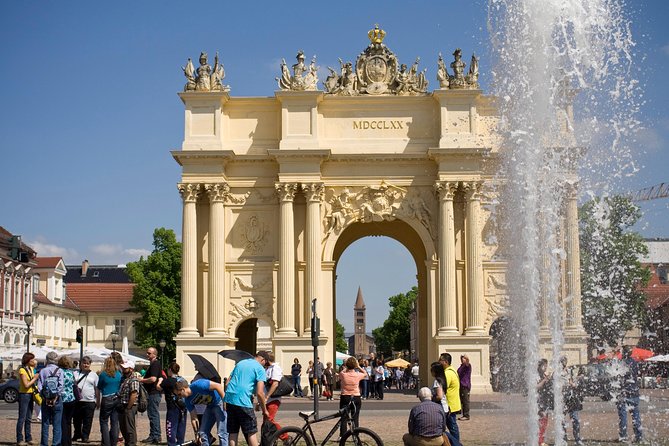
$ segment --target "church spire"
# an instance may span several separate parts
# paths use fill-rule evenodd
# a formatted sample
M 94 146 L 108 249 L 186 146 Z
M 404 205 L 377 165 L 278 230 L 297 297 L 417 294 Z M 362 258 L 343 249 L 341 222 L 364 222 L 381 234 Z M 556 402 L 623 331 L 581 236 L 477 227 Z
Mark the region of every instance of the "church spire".
M 362 293 L 361 288 L 359 285 L 356 301 L 354 307 L 356 309 L 365 309 L 365 305 Z

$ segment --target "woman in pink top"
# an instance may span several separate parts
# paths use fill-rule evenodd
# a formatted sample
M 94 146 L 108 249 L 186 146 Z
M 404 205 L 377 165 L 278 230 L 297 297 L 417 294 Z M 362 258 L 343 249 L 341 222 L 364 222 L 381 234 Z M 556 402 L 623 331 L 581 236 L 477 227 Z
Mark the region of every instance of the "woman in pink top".
M 358 362 L 355 357 L 349 357 L 346 361 L 342 370 L 339 374 L 339 378 L 341 389 L 340 404 L 340 408 L 345 408 L 352 400 L 355 407 L 355 411 L 352 418 L 354 426 L 358 428 L 358 423 L 361 406 L 360 386 L 359 385 L 360 381 L 368 378 L 368 374 L 363 368 L 359 367 Z M 341 423 L 340 438 L 346 430 L 345 423 Z

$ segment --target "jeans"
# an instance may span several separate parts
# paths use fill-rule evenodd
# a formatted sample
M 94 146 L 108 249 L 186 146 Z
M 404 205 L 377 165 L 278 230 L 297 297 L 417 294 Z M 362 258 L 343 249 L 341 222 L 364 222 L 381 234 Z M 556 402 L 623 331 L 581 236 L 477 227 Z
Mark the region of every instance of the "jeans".
M 619 419 L 619 437 L 627 437 L 627 411 L 631 411 L 633 422 L 633 427 L 635 435 L 635 440 L 642 440 L 642 432 L 640 415 L 639 410 L 639 396 L 635 397 L 629 397 L 617 402 L 617 406 Z
M 352 416 L 353 427 L 355 428 L 359 426 L 359 416 L 362 404 L 360 396 L 342 395 L 341 394 L 339 408 L 341 409 L 347 407 L 352 400 L 355 410 Z M 340 437 L 342 437 L 346 431 L 347 427 L 342 417 L 342 422 L 340 426 Z
M 292 377 L 293 381 L 294 396 L 298 396 L 302 398 L 303 394 L 301 387 L 301 377 L 302 376 L 298 375 Z
M 470 389 L 462 386 L 460 388 L 460 397 L 462 408 L 462 417 L 470 418 Z
M 360 383 L 361 397 L 365 399 L 368 398 L 369 390 L 368 391 L 369 380 L 365 379 L 364 379 L 360 381 Z
M 459 443 L 460 439 L 460 436 L 455 413 L 450 413 L 446 415 L 446 426 L 448 430 L 454 438 L 455 437 L 458 441 Z
M 228 446 L 228 442 L 229 436 L 227 430 L 227 420 L 226 413 L 223 408 L 223 402 L 221 401 L 218 405 L 212 404 L 207 406 L 203 415 L 199 431 L 201 442 L 201 446 L 209 446 L 209 441 L 208 434 L 211 430 L 214 424 L 218 422 L 218 435 L 220 443 L 220 446 Z
M 25 435 L 25 442 L 32 441 L 31 426 L 31 420 L 33 408 L 33 398 L 31 393 L 19 393 L 18 402 L 18 418 L 16 426 L 16 439 L 17 443 L 24 441 L 24 433 Z
M 117 408 L 117 404 L 120 404 L 119 398 L 116 395 L 112 396 L 102 397 L 99 415 L 99 420 L 102 446 L 116 446 L 119 434 L 119 414 Z
M 95 409 L 96 403 L 93 401 L 77 401 L 73 419 L 74 421 L 74 429 L 73 438 L 76 439 L 88 440 L 91 432 Z
M 168 446 L 175 446 L 184 442 L 186 426 L 186 411 L 182 410 L 177 407 L 168 407 L 166 414 L 166 433 Z
M 580 417 L 579 415 L 580 411 L 569 411 L 564 415 L 571 417 L 572 421 L 574 440 L 577 442 L 581 441 L 580 432 Z M 565 433 L 565 438 L 567 434 L 566 419 L 563 423 L 563 429 Z
M 159 392 L 154 394 L 149 394 L 148 399 L 147 414 L 149 419 L 150 425 L 150 429 L 149 438 L 160 441 L 161 439 L 161 431 L 159 410 L 159 406 L 162 396 Z
M 57 399 L 53 406 L 48 406 L 45 400 L 42 404 L 42 417 L 41 446 L 48 446 L 49 432 L 49 426 L 53 426 L 53 435 L 52 446 L 61 446 L 62 432 L 62 426 L 63 404 L 61 398 L 57 398 Z

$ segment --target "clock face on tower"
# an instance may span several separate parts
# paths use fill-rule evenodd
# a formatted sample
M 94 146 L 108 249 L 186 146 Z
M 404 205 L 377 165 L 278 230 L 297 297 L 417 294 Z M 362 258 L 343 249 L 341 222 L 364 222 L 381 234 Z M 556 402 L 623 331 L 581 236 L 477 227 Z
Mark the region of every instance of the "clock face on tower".
M 358 331 L 361 331 L 363 328 L 360 324 L 358 327 Z

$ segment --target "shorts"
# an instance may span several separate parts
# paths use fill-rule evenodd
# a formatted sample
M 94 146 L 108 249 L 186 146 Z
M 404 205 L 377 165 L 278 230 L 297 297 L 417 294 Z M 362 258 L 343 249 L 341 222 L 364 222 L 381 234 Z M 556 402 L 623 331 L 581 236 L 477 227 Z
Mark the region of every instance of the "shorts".
M 243 434 L 248 435 L 258 432 L 256 416 L 254 410 L 250 408 L 234 405 L 228 403 L 226 404 L 227 420 L 227 429 L 229 434 L 238 434 L 241 427 L 241 429 Z

